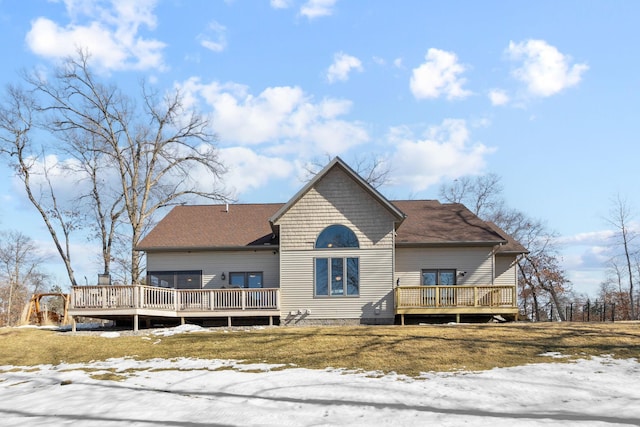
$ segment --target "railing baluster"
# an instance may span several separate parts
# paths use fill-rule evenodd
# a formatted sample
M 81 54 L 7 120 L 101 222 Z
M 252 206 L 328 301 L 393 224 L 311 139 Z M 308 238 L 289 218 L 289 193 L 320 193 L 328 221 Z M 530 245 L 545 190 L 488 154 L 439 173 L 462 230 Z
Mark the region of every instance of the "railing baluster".
M 243 289 L 194 289 L 190 290 L 172 289 L 140 285 L 130 286 L 87 286 L 73 287 L 71 291 L 71 298 L 72 308 L 81 309 L 95 309 L 98 315 L 100 310 L 125 308 L 167 310 L 178 312 L 191 310 L 202 311 L 229 310 L 259 310 L 263 309 L 276 310 L 280 307 L 280 293 L 279 288 Z
M 507 307 L 516 308 L 516 286 L 404 286 L 396 287 L 394 292 L 396 308 L 446 308 L 469 307 Z

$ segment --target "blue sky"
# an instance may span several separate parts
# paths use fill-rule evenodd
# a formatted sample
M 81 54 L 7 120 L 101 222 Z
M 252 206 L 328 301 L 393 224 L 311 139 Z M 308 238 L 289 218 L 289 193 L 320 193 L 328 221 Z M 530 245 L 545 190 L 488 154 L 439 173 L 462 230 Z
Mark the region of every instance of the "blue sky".
M 380 190 L 390 198 L 437 198 L 439 186 L 458 177 L 492 172 L 502 176 L 507 204 L 545 222 L 561 235 L 563 262 L 577 292 L 593 292 L 604 277 L 602 263 L 610 254 L 607 217 L 612 197 L 618 193 L 640 208 L 636 187 L 640 177 L 636 164 L 640 155 L 635 128 L 640 110 L 640 80 L 638 52 L 640 1 L 433 2 L 425 1 L 266 0 L 66 1 L 33 0 L 26 2 L 0 0 L 0 20 L 2 31 L 0 83 L 17 82 L 19 69 L 48 68 L 80 46 L 88 48 L 100 76 L 132 90 L 141 77 L 161 90 L 180 87 L 188 101 L 212 117 L 221 157 L 231 169 L 225 180 L 240 202 L 284 202 L 302 186 L 300 167 L 310 160 L 339 155 L 348 162 L 365 152 L 386 158 L 391 168 L 394 182 Z M 52 249 L 42 226 L 4 166 L 2 172 L 0 229 L 19 229 Z M 98 268 L 88 256 L 77 275 L 95 277 Z

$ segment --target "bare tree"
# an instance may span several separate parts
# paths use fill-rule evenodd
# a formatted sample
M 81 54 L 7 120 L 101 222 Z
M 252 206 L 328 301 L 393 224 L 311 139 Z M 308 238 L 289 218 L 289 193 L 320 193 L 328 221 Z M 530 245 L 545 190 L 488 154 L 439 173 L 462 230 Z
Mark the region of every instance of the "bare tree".
M 540 320 L 540 312 L 543 301 L 547 295 L 550 303 L 556 308 L 555 312 L 560 320 L 564 320 L 564 313 L 560 308 L 562 296 L 570 290 L 570 283 L 559 263 L 558 249 L 555 244 L 556 236 L 542 221 L 533 219 L 522 212 L 507 207 L 502 195 L 503 188 L 500 177 L 494 173 L 473 178 L 463 177 L 456 180 L 451 184 L 441 186 L 439 194 L 447 202 L 465 204 L 477 215 L 484 220 L 493 222 L 524 246 L 529 252 L 518 259 L 520 294 L 523 305 L 531 300 L 533 316 L 534 320 Z
M 377 189 L 383 185 L 390 183 L 391 170 L 388 162 L 382 157 L 373 155 L 366 155 L 356 156 L 351 163 L 353 170 L 365 180 L 368 184 Z M 304 166 L 305 174 L 305 180 L 309 181 L 331 161 L 331 157 L 328 153 L 323 159 L 315 159 L 309 162 Z
M 163 207 L 185 202 L 194 198 L 225 200 L 227 196 L 220 184 L 220 177 L 226 171 L 213 144 L 215 139 L 206 117 L 185 107 L 182 96 L 177 90 L 162 96 L 141 84 L 140 105 L 116 86 L 103 83 L 91 72 L 88 53 L 80 50 L 76 57 L 68 58 L 51 78 L 37 73 L 24 75 L 31 97 L 24 91 L 9 91 L 10 97 L 25 113 L 0 123 L 7 154 L 18 159 L 19 172 L 28 194 L 34 193 L 34 184 L 27 179 L 34 170 L 33 150 L 26 151 L 30 132 L 35 123 L 34 116 L 38 116 L 38 124 L 56 138 L 52 149 L 78 160 L 74 173 L 78 181 L 88 182 L 87 190 L 78 198 L 91 208 L 84 212 L 94 225 L 94 233 L 102 243 L 104 272 L 108 274 L 113 257 L 111 252 L 121 223 L 127 224 L 130 276 L 132 283 L 139 283 L 142 269 L 141 256 L 136 247 L 153 222 L 155 213 Z M 58 249 L 68 269 L 70 281 L 75 285 L 69 250 Z M 41 214 L 47 224 L 58 218 L 58 214 L 42 207 Z M 54 229 L 50 226 L 49 230 L 59 248 L 63 248 Z M 38 208 L 40 198 L 30 195 L 30 199 Z M 14 108 L 10 103 L 4 109 Z
M 42 149 L 32 142 L 31 135 L 33 130 L 36 125 L 34 115 L 37 109 L 34 99 L 25 91 L 10 85 L 7 89 L 5 102 L 0 105 L 0 154 L 4 154 L 15 171 L 15 176 L 21 180 L 27 196 L 42 218 L 52 238 L 58 252 L 65 266 L 69 278 L 72 285 L 77 285 L 71 261 L 70 236 L 77 223 L 77 217 L 73 210 L 66 210 L 60 206 L 51 182 L 47 173 L 47 166 Z
M 4 308 L 4 325 L 16 325 L 21 315 L 21 310 L 28 300 L 30 293 L 36 292 L 45 285 L 46 275 L 38 268 L 45 259 L 38 254 L 36 244 L 27 236 L 17 231 L 3 232 L 0 236 L 0 274 L 1 282 L 4 286 L 0 287 L 0 299 Z
M 474 214 L 485 219 L 501 211 L 504 206 L 504 201 L 502 196 L 503 188 L 501 182 L 501 178 L 496 174 L 490 173 L 485 175 L 481 175 L 474 178 L 466 176 L 456 179 L 451 185 L 441 185 L 439 193 L 441 199 L 451 203 L 461 203 L 470 208 Z
M 615 228 L 616 232 L 614 238 L 617 245 L 621 246 L 624 269 L 627 275 L 630 312 L 631 319 L 636 319 L 636 314 L 634 304 L 634 282 L 633 265 L 632 260 L 637 250 L 634 245 L 634 241 L 638 235 L 630 228 L 630 224 L 633 218 L 632 211 L 627 201 L 618 194 L 612 199 L 612 207 L 607 222 Z
M 101 244 L 101 263 L 103 267 L 102 274 L 111 276 L 112 272 L 112 266 L 114 246 L 125 243 L 119 237 L 118 232 L 122 225 L 122 217 L 124 213 L 123 195 L 109 186 L 108 176 L 111 165 L 107 157 L 101 154 L 102 148 L 93 133 L 81 132 L 68 132 L 68 144 L 65 148 L 65 152 L 72 158 L 78 160 L 65 166 L 80 180 L 81 184 L 87 183 L 88 192 L 78 197 L 78 211 L 86 213 L 91 219 L 87 225 L 91 239 L 96 240 Z

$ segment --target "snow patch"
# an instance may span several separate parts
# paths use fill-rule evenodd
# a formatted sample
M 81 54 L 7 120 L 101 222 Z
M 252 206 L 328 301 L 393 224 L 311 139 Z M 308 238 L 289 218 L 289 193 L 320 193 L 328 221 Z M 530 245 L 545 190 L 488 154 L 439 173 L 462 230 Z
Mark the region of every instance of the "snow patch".
M 417 378 L 408 378 L 395 373 L 357 372 L 336 369 L 316 370 L 297 368 L 281 369 L 283 365 L 245 364 L 236 360 L 208 360 L 189 358 L 139 360 L 120 358 L 81 364 L 42 365 L 37 367 L 0 366 L 0 409 L 3 426 L 43 426 L 69 424 L 121 426 L 138 425 L 285 425 L 351 425 L 526 426 L 555 425 L 571 426 L 636 425 L 640 419 L 640 387 L 636 386 L 640 373 L 640 363 L 635 359 L 622 360 L 604 356 L 577 360 L 570 363 L 544 363 L 479 372 L 429 373 Z M 126 374 L 113 381 L 91 376 L 101 370 Z

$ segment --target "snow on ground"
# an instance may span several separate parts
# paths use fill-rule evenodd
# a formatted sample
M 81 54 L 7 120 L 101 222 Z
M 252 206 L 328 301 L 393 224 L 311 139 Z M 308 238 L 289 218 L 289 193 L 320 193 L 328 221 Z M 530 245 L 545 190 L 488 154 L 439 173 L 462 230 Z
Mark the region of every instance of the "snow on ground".
M 283 366 L 257 364 L 249 365 L 234 361 L 191 359 L 136 361 L 132 359 L 116 359 L 85 364 L 27 367 L 0 366 L 0 426 L 53 426 L 63 425 L 86 426 L 205 426 L 270 425 L 287 426 L 376 425 L 411 426 L 415 425 L 460 426 L 535 426 L 546 425 L 589 426 L 640 426 L 640 363 L 635 359 L 617 360 L 604 356 L 575 362 L 538 364 L 479 372 L 427 373 L 418 379 L 392 374 L 349 372 L 336 369 L 314 370 Z M 99 379 L 94 376 L 112 372 L 122 380 Z M 157 335 L 184 332 L 179 329 L 158 331 Z

